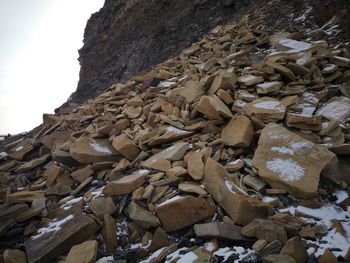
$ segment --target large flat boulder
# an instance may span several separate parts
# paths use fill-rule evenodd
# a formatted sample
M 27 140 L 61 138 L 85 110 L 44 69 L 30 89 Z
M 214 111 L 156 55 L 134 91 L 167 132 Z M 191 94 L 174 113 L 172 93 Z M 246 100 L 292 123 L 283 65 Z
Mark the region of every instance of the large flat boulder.
M 276 124 L 268 124 L 262 131 L 259 141 L 257 151 L 256 149 L 252 163 L 259 171 L 259 176 L 268 181 L 273 188 L 283 188 L 287 189 L 289 193 L 297 197 L 306 198 L 317 195 L 320 172 L 336 158 L 335 154 L 331 152 L 325 147 L 315 144 L 305 139 L 283 127 Z

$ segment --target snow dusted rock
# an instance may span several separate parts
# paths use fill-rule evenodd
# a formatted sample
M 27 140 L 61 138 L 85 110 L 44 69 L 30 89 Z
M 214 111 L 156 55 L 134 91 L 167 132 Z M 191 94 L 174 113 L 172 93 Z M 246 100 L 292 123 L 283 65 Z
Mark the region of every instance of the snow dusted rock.
M 330 100 L 326 103 L 320 107 L 316 113 L 318 115 L 320 115 L 330 120 L 334 120 L 345 121 L 345 119 L 350 117 L 350 99 L 346 97 L 335 97 Z
M 286 108 L 279 100 L 273 98 L 267 97 L 263 97 L 258 99 L 257 99 L 250 103 L 247 103 L 244 107 L 245 112 L 252 117 L 255 117 L 263 121 L 280 120 L 284 119 Z
M 102 139 L 95 139 L 88 137 L 81 137 L 74 142 L 70 147 L 70 153 L 73 158 L 77 161 L 81 163 L 93 163 L 107 161 L 112 161 L 116 160 L 117 153 L 110 143 L 106 140 Z
M 286 188 L 289 193 L 301 198 L 308 198 L 317 194 L 320 172 L 337 157 L 323 146 L 319 146 L 303 138 L 276 124 L 268 124 L 262 131 L 259 141 L 258 147 L 254 155 L 252 163 L 259 171 L 259 175 L 268 182 L 274 188 Z
M 251 86 L 260 83 L 264 81 L 264 78 L 261 76 L 257 76 L 250 74 L 246 74 L 248 75 L 244 75 L 238 78 L 238 82 L 241 84 L 248 86 Z

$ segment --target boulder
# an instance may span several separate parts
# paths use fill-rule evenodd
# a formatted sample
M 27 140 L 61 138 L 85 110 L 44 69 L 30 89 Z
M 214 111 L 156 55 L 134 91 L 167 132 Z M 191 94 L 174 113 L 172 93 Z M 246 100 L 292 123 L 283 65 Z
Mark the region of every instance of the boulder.
M 189 175 L 195 180 L 200 180 L 203 178 L 204 172 L 204 164 L 202 159 L 203 157 L 203 153 L 198 151 L 194 152 L 190 152 L 185 156 L 185 160 L 187 163 L 187 170 Z
M 224 118 L 231 118 L 233 117 L 232 113 L 228 107 L 215 95 L 210 95 L 212 96 L 202 96 L 196 108 L 197 111 L 202 113 L 208 117 L 210 119 L 217 120 L 221 120 Z
M 66 258 L 65 263 L 95 263 L 96 261 L 98 242 L 95 240 L 90 240 L 78 245 L 73 246 L 70 250 Z
M 105 187 L 102 192 L 104 194 L 109 196 L 114 195 L 119 195 L 128 194 L 134 191 L 145 183 L 145 175 L 146 174 L 141 171 L 133 173 L 134 174 L 123 176 L 121 179 L 114 181 L 109 182 Z
M 274 98 L 266 97 L 262 97 L 244 105 L 244 110 L 249 116 L 260 119 L 260 120 L 265 121 L 281 120 L 284 119 L 286 108 L 280 101 Z
M 129 205 L 125 210 L 130 219 L 134 220 L 136 223 L 145 228 L 156 227 L 160 225 L 160 222 L 158 218 L 149 211 L 132 201 Z
M 297 263 L 306 263 L 308 259 L 308 254 L 300 238 L 301 237 L 294 237 L 290 239 L 289 239 L 284 246 L 281 251 L 280 254 L 284 255 L 288 255 L 294 258 Z
M 116 210 L 117 208 L 114 203 L 112 198 L 110 197 L 98 197 L 91 200 L 90 204 L 90 208 L 91 210 L 94 214 L 96 216 L 100 219 L 102 220 L 103 219 L 105 214 L 113 214 Z
M 139 147 L 131 140 L 124 134 L 121 134 L 113 139 L 112 145 L 117 151 L 119 153 L 126 158 L 131 161 L 133 160 L 139 155 L 140 151 Z
M 252 139 L 254 135 L 254 130 L 253 126 L 251 122 L 246 116 L 242 115 L 238 115 L 231 119 L 229 123 L 226 125 L 222 131 L 221 135 L 221 139 L 223 143 L 229 146 L 240 147 L 245 147 L 243 148 L 249 147 Z

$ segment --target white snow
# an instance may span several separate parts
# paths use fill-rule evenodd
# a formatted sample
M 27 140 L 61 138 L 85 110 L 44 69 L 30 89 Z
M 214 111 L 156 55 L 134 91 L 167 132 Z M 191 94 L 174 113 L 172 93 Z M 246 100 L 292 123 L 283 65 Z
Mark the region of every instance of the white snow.
M 166 204 L 170 203 L 183 198 L 183 197 L 178 195 L 173 197 L 169 199 L 168 199 L 163 202 L 159 204 L 158 203 L 158 207 L 162 206 Z
M 204 244 L 204 248 L 210 252 L 214 252 L 215 251 L 215 247 L 213 242 L 207 242 Z
M 163 88 L 171 88 L 176 86 L 177 84 L 177 82 L 169 81 L 164 81 L 160 83 L 159 82 L 158 87 Z
M 38 229 L 37 234 L 38 235 L 32 236 L 32 240 L 34 240 L 46 234 L 60 230 L 63 225 L 72 219 L 73 219 L 74 216 L 72 215 L 68 215 L 67 217 L 59 221 L 55 221 L 58 219 L 56 219 L 49 223 L 47 227 L 45 227 Z
M 96 141 L 94 141 L 90 143 L 90 146 L 96 151 L 101 153 L 112 154 L 112 151 L 106 146 L 99 145 Z
M 250 249 L 245 249 L 244 247 L 238 246 L 234 246 L 232 247 L 227 247 L 218 249 L 217 251 L 212 254 L 214 255 L 224 257 L 222 261 L 226 261 L 232 254 L 237 254 L 237 255 L 239 258 L 233 262 L 236 263 L 240 262 L 240 260 L 250 253 L 254 251 Z
M 179 136 L 188 134 L 188 132 L 187 131 L 176 128 L 176 127 L 169 126 L 165 129 L 169 132 L 171 132 L 177 134 L 175 135 L 179 135 Z
M 9 155 L 5 152 L 0 152 L 0 157 L 5 157 Z
M 105 187 L 105 186 L 98 188 L 91 192 L 92 198 L 92 200 L 102 195 L 102 192 Z
M 271 100 L 272 101 L 262 101 L 256 102 L 253 104 L 255 108 L 265 109 L 270 110 L 276 110 L 280 112 L 284 112 L 286 110 L 285 106 L 280 103 L 279 101 L 275 101 Z
M 128 236 L 128 225 L 126 219 L 124 219 L 124 221 L 120 223 L 117 223 L 116 226 L 116 233 L 118 237 L 122 235 Z
M 177 262 L 178 263 L 189 263 L 194 262 L 197 258 L 198 260 L 198 256 L 194 253 L 191 251 L 187 253 L 180 258 Z
M 264 196 L 262 199 L 262 202 L 269 203 L 270 203 L 276 200 L 277 199 L 268 196 Z
M 304 175 L 304 168 L 299 165 L 298 163 L 291 159 L 285 159 L 275 158 L 271 161 L 266 162 L 266 168 L 271 171 L 275 173 L 279 176 L 281 180 L 288 182 L 291 182 L 300 180 Z
M 5 137 L 0 136 L 0 141 L 4 141 L 5 139 Z
M 271 148 L 272 151 L 284 154 L 294 155 L 294 151 L 286 147 L 282 146 L 282 147 L 275 146 Z
M 345 97 L 337 97 L 322 106 L 317 112 L 317 115 L 321 115 L 330 120 L 337 120 L 337 119 L 342 121 L 348 117 L 350 116 L 350 99 Z
M 313 46 L 312 45 L 308 43 L 291 39 L 289 39 L 285 38 L 287 39 L 282 39 L 279 41 L 278 42 L 279 44 L 285 47 L 295 51 L 301 51 L 309 49 Z
M 114 262 L 114 260 L 113 256 L 106 256 L 108 257 L 103 257 L 99 259 L 96 263 L 105 263 Z
M 185 251 L 188 251 L 188 248 L 186 247 L 182 247 L 184 248 L 181 248 L 173 252 L 166 257 L 165 263 L 168 263 L 173 262 L 173 261 L 182 257 Z
M 164 250 L 167 247 L 162 247 L 164 248 L 161 248 L 156 251 L 146 259 L 139 262 L 141 263 L 149 263 L 154 259 L 158 257 Z
M 302 151 L 311 149 L 315 145 L 311 142 L 306 140 L 301 139 L 303 140 L 298 141 L 294 141 L 290 143 L 290 148 L 291 146 L 292 150 L 297 151 Z
M 68 201 L 60 207 L 63 208 L 65 210 L 67 210 L 73 206 L 71 205 L 75 205 L 73 204 L 77 203 L 82 200 L 83 197 L 77 197 L 79 198 L 75 198 Z
M 18 146 L 15 150 L 16 152 L 21 150 L 25 147 L 21 146 Z
M 338 198 L 337 199 L 336 203 L 339 204 L 345 200 L 349 197 L 348 192 L 341 190 L 340 190 L 336 192 L 332 195 Z
M 239 81 L 242 82 L 246 82 L 251 81 L 257 79 L 257 77 L 253 75 L 249 74 L 248 75 L 244 75 L 239 78 Z

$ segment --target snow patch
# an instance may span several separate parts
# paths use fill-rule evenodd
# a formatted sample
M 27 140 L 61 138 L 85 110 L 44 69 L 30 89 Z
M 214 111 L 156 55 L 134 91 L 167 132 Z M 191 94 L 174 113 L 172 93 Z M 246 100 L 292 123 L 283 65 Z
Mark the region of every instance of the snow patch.
M 94 141 L 90 143 L 90 145 L 93 149 L 94 150 L 100 153 L 112 154 L 112 151 L 106 146 L 99 145 L 97 142 Z
M 61 225 L 62 226 L 69 221 L 75 216 L 71 215 L 70 215 L 65 218 L 59 221 L 54 220 L 47 225 L 49 226 L 38 229 L 37 234 L 38 235 L 33 236 L 32 239 L 33 240 L 37 239 L 46 234 L 50 233 L 55 232 L 61 229 Z
M 189 252 L 182 256 L 177 262 L 178 263 L 189 263 L 194 262 L 197 258 L 198 260 L 198 256 L 194 253 L 192 251 L 190 252 Z
M 276 110 L 280 112 L 284 112 L 286 108 L 278 101 L 262 101 L 254 103 L 253 104 L 255 108 L 256 108 L 272 110 Z
M 282 147 L 284 146 L 280 147 L 275 146 L 271 148 L 272 151 L 284 154 L 294 155 L 294 151 L 286 147 Z
M 145 260 L 140 261 L 140 263 L 148 263 L 152 262 L 152 260 L 156 258 L 163 252 L 166 247 L 162 247 L 164 248 L 161 248 L 156 251 Z
M 159 204 L 158 203 L 158 207 L 162 206 L 166 204 L 170 203 L 183 198 L 183 197 L 178 195 L 173 197 L 169 199 L 168 199 L 163 202 Z
M 266 168 L 271 171 L 278 174 L 280 178 L 284 181 L 288 182 L 292 182 L 300 180 L 304 175 L 304 168 L 299 165 L 298 163 L 291 159 L 284 159 L 276 158 L 271 161 L 266 162 Z
M 340 190 L 336 192 L 332 195 L 335 196 L 337 199 L 336 203 L 339 204 L 341 203 L 349 197 L 348 192 L 341 190 Z

